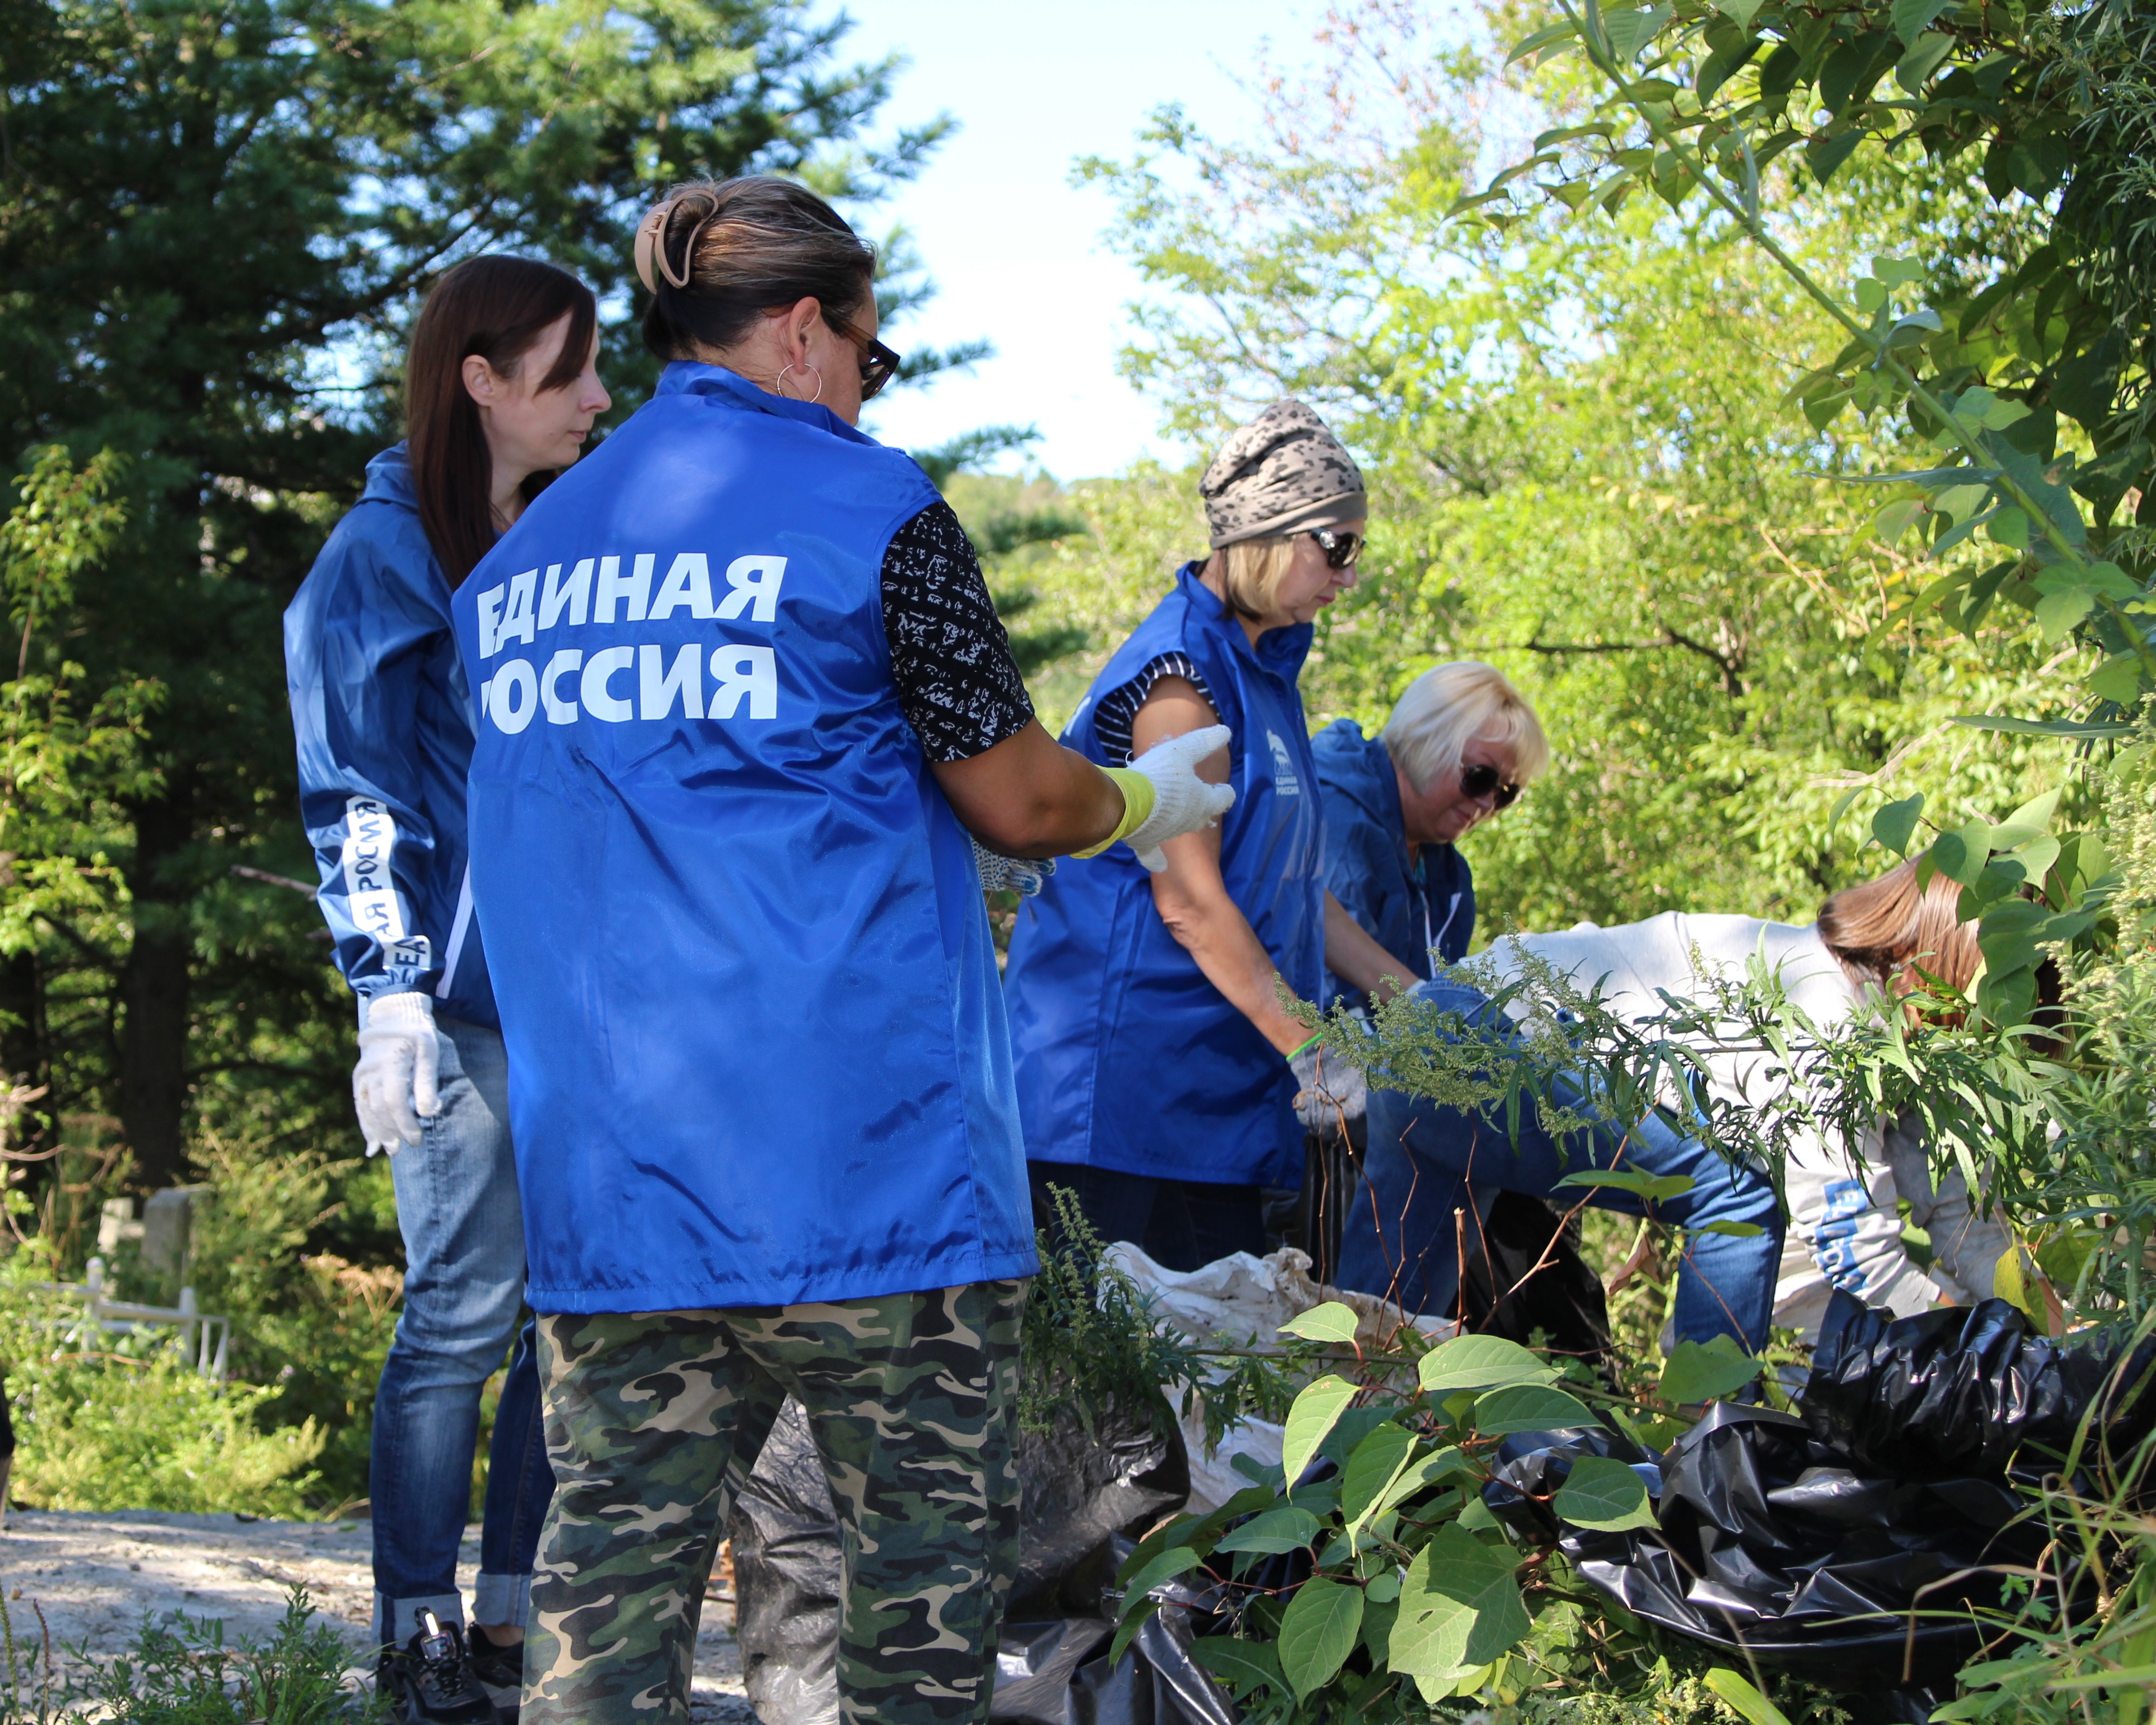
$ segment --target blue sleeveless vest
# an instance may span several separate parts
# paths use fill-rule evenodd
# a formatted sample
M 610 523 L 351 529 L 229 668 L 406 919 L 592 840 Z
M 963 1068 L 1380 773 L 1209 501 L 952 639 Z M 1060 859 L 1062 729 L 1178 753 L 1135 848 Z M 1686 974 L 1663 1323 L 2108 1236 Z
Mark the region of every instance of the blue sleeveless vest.
M 899 707 L 881 617 L 880 565 L 892 532 L 937 496 L 917 466 L 816 407 L 778 398 L 715 367 L 674 364 L 653 400 L 542 494 L 460 588 L 454 607 L 459 646 L 480 704 L 470 798 L 473 882 L 510 1058 L 511 1114 L 528 1246 L 531 1304 L 542 1313 L 706 1309 L 866 1297 L 1029 1274 L 1035 1266 L 1019 1124 L 992 940 L 970 847 Z
M 1021 908 L 1005 973 L 1020 1110 L 1031 1159 L 1195 1181 L 1300 1186 L 1305 1155 L 1288 1062 L 1204 976 L 1154 909 L 1148 876 L 1125 845 L 1088 862 L 1065 860 L 1040 895 Z M 1183 651 L 1196 664 L 1233 735 L 1229 758 L 1237 799 L 1223 821 L 1222 870 L 1226 889 L 1292 988 L 1314 1000 L 1322 983 L 1325 863 L 1321 798 L 1296 679 L 1312 638 L 1307 625 L 1267 632 L 1254 649 L 1240 625 L 1191 567 L 1097 677 L 1061 740 L 1097 762 L 1107 762 L 1094 727 L 1095 704 L 1163 653 Z

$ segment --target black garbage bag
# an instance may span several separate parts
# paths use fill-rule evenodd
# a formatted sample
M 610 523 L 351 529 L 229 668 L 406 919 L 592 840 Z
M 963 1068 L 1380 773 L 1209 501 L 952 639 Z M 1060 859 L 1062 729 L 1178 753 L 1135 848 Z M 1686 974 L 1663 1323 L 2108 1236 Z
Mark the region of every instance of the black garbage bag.
M 1163 1402 L 1156 1419 L 1111 1408 L 1088 1425 L 1069 1409 L 1045 1432 L 1023 1432 L 1018 1457 L 1021 1492 L 1019 1566 L 1005 1615 L 1010 1620 L 1101 1616 L 1108 1608 L 1104 1597 L 1123 1558 L 1111 1548 L 1119 1533 L 1134 1542 L 1166 1515 L 1182 1507 L 1191 1490 L 1188 1460 L 1181 1432 Z
M 1484 1488 L 1485 1503 L 1502 1522 L 1539 1545 L 1558 1544 L 1568 1530 L 1552 1510 L 1549 1500 L 1568 1480 L 1573 1461 L 1584 1456 L 1607 1457 L 1624 1461 L 1640 1475 L 1651 1498 L 1661 1497 L 1661 1457 L 1638 1446 L 1609 1428 L 1598 1425 L 1559 1432 L 1517 1434 L 1502 1440 L 1494 1456 L 1492 1476 Z
M 2003 1301 L 1897 1320 L 1840 1292 L 1831 1301 L 1798 1415 L 1718 1404 L 1663 1457 L 1651 1456 L 1602 1429 L 1508 1438 L 1484 1497 L 1494 1514 L 1533 1538 L 1559 1543 L 1585 1578 L 1648 1622 L 1844 1692 L 1944 1681 L 1984 1645 L 1981 1632 L 1958 1608 L 1998 1606 L 2011 1569 L 2035 1565 L 2049 1537 L 2016 1485 L 2055 1471 L 2082 1420 L 2116 1454 L 2156 1425 L 2156 1343 L 2128 1351 L 2115 1337 L 2058 1343 L 2032 1332 L 2022 1314 Z M 1548 1502 L 1579 1455 L 1612 1455 L 1635 1467 L 1656 1497 L 1657 1527 L 1615 1534 L 1559 1525 Z
M 1006 1621 L 999 1645 L 997 1686 L 990 1719 L 1025 1725 L 1235 1725 L 1238 1716 L 1229 1699 L 1190 1655 L 1199 1623 L 1211 1623 L 1215 1593 L 1178 1579 L 1156 1591 L 1168 1602 L 1141 1626 L 1122 1659 L 1111 1664 L 1106 1656 L 1113 1626 L 1106 1616 L 1046 1622 Z M 1107 1542 L 1106 1555 L 1111 1576 L 1135 1547 L 1133 1540 L 1120 1532 Z
M 1657 1528 L 1614 1533 L 1564 1526 L 1558 1541 L 1584 1577 L 1642 1619 L 1718 1649 L 1843 1691 L 1943 1679 L 1979 1649 L 1983 1637 L 1966 1620 L 1930 1615 L 1999 1602 L 2002 1564 L 2026 1565 L 2039 1558 L 2047 1538 L 2041 1524 L 2017 1519 L 2025 1506 L 2003 1478 L 1913 1481 L 1868 1476 L 1810 1435 L 1799 1419 L 1770 1409 L 1717 1403 L 1659 1465 L 1604 1432 L 1550 1434 L 1501 1462 L 1485 1501 L 1508 1524 L 1546 1539 L 1555 1522 L 1544 1498 L 1581 1454 L 1614 1455 L 1661 1478 Z
M 1190 1482 L 1181 1433 L 1171 1419 L 1110 1409 L 1086 1425 L 1070 1411 L 1049 1432 L 1024 1434 L 1019 1447 L 1021 1557 L 1001 1636 L 992 1719 L 1035 1725 L 1233 1725 L 1234 1715 L 1220 1691 L 1189 1656 L 1189 1610 L 1172 1604 L 1146 1625 L 1122 1659 L 1111 1666 L 1104 1656 L 1112 1634 L 1113 1577 L 1135 1539 L 1187 1500 Z M 737 1630 L 748 1697 L 763 1725 L 832 1725 L 838 1715 L 835 1669 L 841 1580 L 839 1526 L 804 1414 L 789 1400 L 730 1515 L 737 1603 Z
M 2156 1424 L 2156 1339 L 2129 1351 L 2118 1337 L 2098 1332 L 2060 1343 L 2033 1332 L 2022 1312 L 1999 1298 L 1901 1319 L 1838 1292 L 1829 1306 L 1799 1409 L 1808 1432 L 1868 1471 L 1910 1479 L 2001 1475 L 2018 1453 L 2033 1466 L 2067 1456 L 2084 1414 L 2090 1414 L 2089 1432 L 2116 1454 L 2132 1447 Z

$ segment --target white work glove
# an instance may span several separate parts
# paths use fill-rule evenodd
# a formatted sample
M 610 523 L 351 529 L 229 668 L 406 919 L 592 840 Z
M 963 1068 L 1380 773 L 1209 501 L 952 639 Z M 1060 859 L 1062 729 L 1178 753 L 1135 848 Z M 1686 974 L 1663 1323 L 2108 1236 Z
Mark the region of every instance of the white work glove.
M 438 1089 L 439 1049 L 430 999 L 418 992 L 377 996 L 368 1003 L 365 1027 L 359 1034 L 360 1057 L 353 1073 L 353 1096 L 368 1156 L 421 1142 L 421 1117 L 434 1118 L 442 1111 Z
M 1321 1046 L 1307 1047 L 1291 1058 L 1291 1065 L 1300 1088 L 1292 1101 L 1299 1120 L 1307 1131 L 1320 1132 L 1340 1130 L 1345 1122 L 1363 1117 L 1367 1110 L 1368 1083 L 1363 1068 Z
M 1212 784 L 1200 778 L 1195 771 L 1198 762 L 1226 746 L 1232 734 L 1228 726 L 1215 724 L 1161 742 L 1130 762 L 1130 768 L 1150 780 L 1157 795 L 1152 812 L 1124 839 L 1147 872 L 1158 873 L 1167 866 L 1160 846 L 1164 840 L 1202 829 L 1217 821 L 1234 803 L 1235 793 L 1231 786 Z
M 1046 878 L 1055 871 L 1055 859 L 1035 860 L 1012 858 L 987 849 L 976 839 L 972 840 L 973 854 L 983 891 L 1011 890 L 1024 898 L 1035 897 L 1041 891 Z

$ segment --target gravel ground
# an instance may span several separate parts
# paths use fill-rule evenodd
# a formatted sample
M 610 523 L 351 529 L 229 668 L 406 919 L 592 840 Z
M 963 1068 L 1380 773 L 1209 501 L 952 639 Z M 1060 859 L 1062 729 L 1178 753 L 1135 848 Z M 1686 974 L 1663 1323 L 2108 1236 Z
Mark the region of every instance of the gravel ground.
M 0 1584 L 19 1651 L 40 1640 L 39 1612 L 55 1651 L 85 1643 L 93 1653 L 116 1654 L 131 1645 L 143 1619 L 175 1612 L 223 1621 L 227 1642 L 270 1633 L 282 1615 L 289 1587 L 303 1583 L 321 1617 L 345 1632 L 354 1649 L 355 1669 L 372 1672 L 367 1649 L 372 1609 L 371 1534 L 367 1522 L 316 1523 L 154 1512 L 72 1512 L 10 1510 L 0 1540 Z M 698 1645 L 692 1717 L 701 1725 L 752 1725 L 727 1604 L 707 1600 Z M 476 1527 L 465 1543 L 458 1578 L 469 1595 L 477 1563 Z

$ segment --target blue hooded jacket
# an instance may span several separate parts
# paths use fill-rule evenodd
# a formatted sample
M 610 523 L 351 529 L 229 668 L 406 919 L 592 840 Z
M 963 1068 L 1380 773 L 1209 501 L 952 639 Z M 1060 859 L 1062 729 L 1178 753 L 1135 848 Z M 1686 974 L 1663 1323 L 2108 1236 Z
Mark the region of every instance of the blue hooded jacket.
M 706 1310 L 865 1298 L 1029 1275 L 1037 1264 L 996 957 L 973 850 L 901 710 L 881 613 L 880 565 L 894 531 L 937 498 L 921 468 L 815 405 L 781 398 L 718 367 L 671 364 L 649 403 L 535 500 L 455 598 L 458 639 L 481 713 L 470 778 L 474 888 L 501 1006 L 532 1307 L 547 1313 Z
M 1366 738 L 1357 721 L 1342 719 L 1322 729 L 1312 742 L 1324 805 L 1328 887 L 1353 921 L 1424 980 L 1432 974 L 1431 948 L 1450 963 L 1465 957 L 1471 940 L 1476 911 L 1471 872 L 1465 858 L 1451 845 L 1424 845 L 1410 861 L 1394 765 L 1381 739 Z M 1327 970 L 1325 1004 L 1366 1005 L 1368 997 Z
M 1030 1159 L 1202 1183 L 1301 1184 L 1304 1134 L 1291 1106 L 1296 1087 L 1288 1062 L 1206 977 L 1160 918 L 1147 875 L 1125 845 L 1088 861 L 1067 860 L 1019 913 L 1006 976 L 1019 1101 Z M 1182 652 L 1196 665 L 1233 735 L 1229 747 L 1235 801 L 1221 821 L 1223 884 L 1286 980 L 1301 999 L 1313 999 L 1322 976 L 1324 840 L 1307 729 L 1296 680 L 1313 638 L 1309 624 L 1266 631 L 1254 648 L 1238 619 L 1200 581 L 1194 563 L 1097 677 L 1062 740 L 1096 763 L 1110 764 L 1096 730 L 1097 703 L 1164 653 Z
M 471 906 L 466 867 L 466 777 L 473 747 L 469 695 L 452 629 L 450 588 L 424 534 L 403 444 L 372 459 L 361 501 L 338 522 L 284 618 L 288 690 L 295 733 L 302 814 L 321 874 L 318 901 L 335 940 L 335 962 L 362 1003 L 390 993 L 425 992 L 441 1014 L 492 1027 L 499 1022 Z

